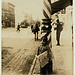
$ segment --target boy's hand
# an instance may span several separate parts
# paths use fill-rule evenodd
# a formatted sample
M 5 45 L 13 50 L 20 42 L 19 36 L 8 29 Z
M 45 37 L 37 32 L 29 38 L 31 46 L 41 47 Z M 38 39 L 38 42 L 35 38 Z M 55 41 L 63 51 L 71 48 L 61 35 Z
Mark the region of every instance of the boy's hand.
M 35 55 L 36 58 L 39 58 L 37 57 L 39 56 Z

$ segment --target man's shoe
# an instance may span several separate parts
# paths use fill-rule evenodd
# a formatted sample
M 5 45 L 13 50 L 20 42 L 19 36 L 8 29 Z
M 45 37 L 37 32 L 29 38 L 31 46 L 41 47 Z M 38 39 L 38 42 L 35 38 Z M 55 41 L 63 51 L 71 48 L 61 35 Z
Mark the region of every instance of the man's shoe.
M 60 44 L 55 45 L 58 46 L 60 46 Z

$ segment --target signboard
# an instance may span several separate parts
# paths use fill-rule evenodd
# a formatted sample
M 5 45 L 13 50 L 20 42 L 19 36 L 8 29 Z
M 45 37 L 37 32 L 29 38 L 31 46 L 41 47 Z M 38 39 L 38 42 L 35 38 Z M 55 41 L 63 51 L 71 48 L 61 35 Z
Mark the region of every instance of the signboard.
M 53 3 L 52 2 L 51 8 L 52 6 L 52 13 L 50 14 L 53 14 L 61 10 L 70 5 L 72 5 L 72 0 L 60 0 L 58 1 L 57 1 Z
M 47 56 L 47 51 L 44 52 L 38 56 L 38 57 L 41 67 L 43 67 L 48 63 L 49 59 Z

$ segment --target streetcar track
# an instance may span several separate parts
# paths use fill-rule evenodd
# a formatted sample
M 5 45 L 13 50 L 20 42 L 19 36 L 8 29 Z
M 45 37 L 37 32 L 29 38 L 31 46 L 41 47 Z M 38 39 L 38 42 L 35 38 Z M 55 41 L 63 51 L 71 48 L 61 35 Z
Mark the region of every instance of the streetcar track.
M 9 66 L 10 63 L 11 65 L 12 61 L 14 61 L 17 57 L 20 52 L 21 51 L 23 51 L 21 49 L 15 53 L 15 57 L 12 57 L 14 58 L 10 61 L 9 61 L 7 65 L 3 67 L 3 71 L 4 70 Z M 26 46 L 28 44 L 27 42 Z
M 16 64 L 16 65 L 13 69 L 12 71 L 15 71 L 15 68 L 16 70 L 21 63 L 18 63 L 21 61 L 22 63 L 23 57 L 26 58 L 24 56 L 25 52 L 26 51 L 24 51 L 21 57 Z
M 6 65 L 3 70 L 4 70 L 13 62 L 20 52 L 18 52 L 18 54 Z M 21 51 L 21 50 L 20 49 L 20 51 Z
M 6 64 L 6 66 L 4 66 L 3 70 L 6 70 L 7 72 L 11 70 L 11 71 L 19 71 L 19 69 L 21 69 L 24 65 L 26 63 L 26 61 L 28 58 L 27 58 L 28 55 L 31 54 L 27 52 L 28 50 L 29 52 L 34 53 L 35 51 L 33 50 L 34 47 L 36 47 L 36 42 L 35 41 L 33 41 L 33 45 L 32 45 L 32 42 L 29 43 L 29 42 L 25 45 L 26 46 L 25 48 L 26 48 L 26 50 L 24 48 L 22 50 L 20 50 L 15 53 L 8 59 L 9 61 L 8 61 L 8 64 Z M 10 61 L 10 59 L 13 59 Z M 38 45 L 39 43 L 37 44 Z M 30 47 L 29 47 L 30 46 Z M 20 61 L 21 61 L 21 62 Z M 20 62 L 20 63 L 19 62 Z

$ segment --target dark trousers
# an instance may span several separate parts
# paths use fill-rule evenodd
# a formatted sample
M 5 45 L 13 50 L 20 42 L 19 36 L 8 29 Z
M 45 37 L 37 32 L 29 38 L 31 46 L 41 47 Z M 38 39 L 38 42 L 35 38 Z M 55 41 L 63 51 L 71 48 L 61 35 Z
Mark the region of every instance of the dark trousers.
M 48 61 L 50 62 L 43 67 L 44 68 L 40 67 L 40 75 L 50 75 L 48 74 L 52 73 L 52 68 L 53 68 L 52 64 L 52 60 L 50 61 Z
M 38 40 L 38 32 L 35 32 L 35 41 Z
M 17 28 L 17 31 L 20 31 L 20 28 Z
M 57 31 L 56 34 L 57 45 L 60 45 L 60 33 L 62 32 Z

